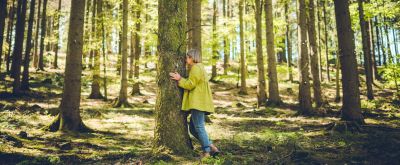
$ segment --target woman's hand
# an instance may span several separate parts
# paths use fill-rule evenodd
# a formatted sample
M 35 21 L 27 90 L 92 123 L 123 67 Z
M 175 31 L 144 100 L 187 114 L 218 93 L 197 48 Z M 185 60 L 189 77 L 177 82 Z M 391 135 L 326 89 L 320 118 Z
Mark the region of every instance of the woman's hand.
M 181 75 L 179 73 L 175 72 L 176 73 L 169 73 L 169 74 L 171 77 L 171 79 L 178 81 L 181 79 Z

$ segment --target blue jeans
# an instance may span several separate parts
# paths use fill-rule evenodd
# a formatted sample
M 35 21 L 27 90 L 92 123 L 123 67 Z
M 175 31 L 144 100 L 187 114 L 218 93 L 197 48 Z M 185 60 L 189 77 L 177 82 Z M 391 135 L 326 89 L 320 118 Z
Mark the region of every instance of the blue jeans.
M 202 148 L 203 151 L 205 152 L 209 152 L 211 151 L 210 146 L 212 143 L 209 139 L 207 133 L 205 129 L 205 112 L 200 111 L 196 110 L 191 110 L 191 114 L 189 126 L 190 133 L 197 139 L 200 141 Z

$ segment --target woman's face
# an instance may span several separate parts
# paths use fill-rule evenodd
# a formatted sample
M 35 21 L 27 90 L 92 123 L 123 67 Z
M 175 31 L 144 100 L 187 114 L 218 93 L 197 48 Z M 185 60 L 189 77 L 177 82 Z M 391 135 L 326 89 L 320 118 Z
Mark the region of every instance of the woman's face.
M 193 63 L 193 58 L 189 57 L 191 56 L 186 56 L 186 62 L 188 65 L 192 65 L 194 62 Z

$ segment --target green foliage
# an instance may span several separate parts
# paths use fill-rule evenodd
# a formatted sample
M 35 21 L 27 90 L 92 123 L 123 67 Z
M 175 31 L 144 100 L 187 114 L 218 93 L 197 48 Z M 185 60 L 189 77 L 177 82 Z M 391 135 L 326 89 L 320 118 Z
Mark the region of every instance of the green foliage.
M 400 64 L 398 63 L 396 64 L 389 64 L 384 68 L 383 68 L 381 72 L 382 76 L 387 82 L 387 84 L 391 87 L 397 88 L 396 89 L 398 93 L 399 91 L 398 87 L 399 89 L 400 77 Z M 399 55 L 398 57 L 400 57 Z

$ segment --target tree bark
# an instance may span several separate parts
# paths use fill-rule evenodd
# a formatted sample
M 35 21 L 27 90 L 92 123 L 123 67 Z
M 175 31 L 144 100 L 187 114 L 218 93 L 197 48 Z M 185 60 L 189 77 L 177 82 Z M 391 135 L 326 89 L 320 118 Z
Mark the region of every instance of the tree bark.
M 230 45 L 228 40 L 228 36 L 226 35 L 224 35 L 223 47 L 224 51 L 224 64 L 223 62 L 224 75 L 227 75 L 228 71 L 229 60 L 230 56 Z M 229 7 L 229 0 L 228 0 L 228 4 L 226 2 L 226 0 L 223 0 L 223 16 L 225 20 L 224 21 L 224 28 L 228 28 L 226 24 L 228 18 L 229 18 L 227 14 L 227 9 L 226 11 L 227 6 Z M 229 13 L 229 9 L 228 7 L 228 11 Z
M 0 74 L 1 72 L 2 59 L 3 51 L 3 43 L 5 35 L 4 36 L 5 23 L 7 12 L 7 0 L 0 0 Z
M 326 63 L 327 81 L 329 82 L 331 81 L 330 74 L 329 60 L 329 56 L 328 41 L 328 31 L 327 27 L 328 29 L 327 22 L 327 15 L 326 6 L 328 2 L 328 0 L 324 0 L 323 4 L 324 22 L 324 27 L 325 43 L 325 51 Z
M 257 98 L 258 102 L 257 107 L 259 108 L 266 105 L 267 98 L 265 85 L 266 85 L 264 69 L 264 61 L 262 47 L 262 31 L 261 27 L 262 21 L 261 22 L 262 12 L 262 2 L 259 0 L 255 0 L 255 10 L 256 30 L 256 43 L 257 63 L 258 78 L 257 91 Z
M 122 46 L 121 71 L 121 77 L 120 90 L 119 95 L 114 105 L 114 107 L 130 107 L 132 106 L 128 103 L 127 92 L 127 88 L 128 84 L 127 79 L 128 74 L 127 71 L 128 71 L 127 64 L 127 47 L 128 49 L 127 42 L 128 20 L 128 9 L 129 3 L 128 5 L 128 0 L 123 0 L 123 4 L 122 7 L 123 11 L 122 18 Z
M 136 10 L 136 17 L 135 44 L 135 51 L 134 70 L 134 76 L 135 80 L 133 84 L 132 89 L 131 95 L 139 95 L 141 94 L 140 89 L 139 75 L 140 73 L 140 63 L 139 61 L 141 53 L 141 34 L 140 36 L 141 28 L 141 15 L 142 1 L 140 0 L 136 0 L 136 5 L 137 3 Z
M 86 69 L 88 63 L 87 58 L 89 53 L 90 55 L 90 50 L 88 50 L 88 47 L 90 44 L 91 35 L 89 23 L 90 23 L 89 19 L 90 15 L 91 4 L 92 0 L 86 0 L 86 5 L 85 18 L 85 22 L 84 39 L 85 47 L 87 47 L 85 51 L 84 49 L 82 61 L 82 65 L 83 69 Z
M 8 43 L 9 47 L 9 49 L 7 53 L 5 58 L 6 60 L 6 70 L 9 75 L 10 73 L 10 67 L 12 47 L 12 34 L 14 30 L 14 20 L 16 12 L 15 4 L 15 0 L 14 0 L 10 9 L 9 18 L 9 26 L 7 34 Z
M 375 36 L 374 35 L 374 31 L 372 23 L 372 20 L 371 20 L 367 21 L 367 23 L 370 37 L 370 41 L 369 41 L 372 48 L 371 57 L 373 78 L 372 79 L 372 83 L 374 83 L 373 80 L 376 79 L 380 79 L 379 76 L 377 68 L 376 55 L 376 46 L 374 40 Z
M 91 130 L 86 127 L 81 118 L 79 109 L 80 105 L 81 85 L 82 67 L 83 35 L 84 27 L 85 5 L 85 1 L 79 0 L 71 0 L 71 12 L 70 20 L 68 38 L 67 54 L 66 59 L 65 76 L 64 85 L 60 107 L 60 113 L 50 125 L 46 129 L 52 132 L 59 131 L 67 132 L 72 131 L 85 132 Z
M 97 45 L 100 45 L 100 38 L 102 38 L 101 28 L 101 23 L 99 18 L 101 18 L 103 10 L 103 0 L 96 0 L 96 1 L 93 5 L 93 11 L 93 16 L 95 21 L 93 23 L 92 27 L 93 43 L 91 43 L 97 46 L 94 47 L 93 51 L 92 49 L 94 62 L 93 65 L 92 72 L 93 78 L 92 76 L 91 92 L 89 96 L 90 99 L 104 99 L 104 96 L 101 94 L 100 89 L 100 80 L 101 82 L 100 73 L 100 51 L 101 47 Z
M 187 36 L 187 50 L 190 50 L 192 47 L 193 34 L 193 30 L 194 30 L 192 25 L 193 23 L 193 16 L 192 12 L 193 6 L 193 0 L 187 0 L 187 25 L 188 29 Z
M 158 30 L 159 28 L 158 47 L 159 60 L 158 65 L 157 84 L 158 88 L 156 106 L 155 105 L 156 117 L 156 124 L 154 136 L 154 152 L 163 152 L 164 150 L 168 150 L 178 154 L 190 154 L 192 151 L 192 146 L 190 142 L 185 115 L 181 110 L 182 98 L 182 90 L 180 91 L 175 81 L 171 80 L 169 74 L 171 72 L 178 72 L 183 75 L 185 74 L 185 62 L 186 26 L 186 20 L 185 16 L 186 12 L 186 1 L 176 0 L 159 0 L 158 10 L 159 16 Z
M 322 31 L 320 23 L 322 22 L 321 18 L 320 1 L 321 0 L 317 0 L 317 24 L 318 28 L 317 26 L 318 32 L 318 47 L 319 63 L 319 77 L 322 83 L 324 81 L 322 71 L 323 73 L 322 58 L 322 48 L 321 39 L 322 41 L 321 34 L 321 29 Z
M 17 14 L 17 18 L 15 36 L 15 40 L 13 54 L 12 70 L 11 68 L 12 74 L 13 79 L 14 77 L 13 86 L 13 94 L 19 94 L 21 91 L 21 84 L 20 80 L 21 72 L 22 54 L 24 37 L 25 25 L 25 21 L 27 4 L 27 0 L 20 0 L 18 1 Z
M 298 0 L 298 14 L 299 12 L 298 21 L 298 31 L 299 37 L 298 35 L 299 43 L 298 41 L 299 55 L 299 90 L 299 95 L 300 113 L 303 114 L 308 115 L 312 113 L 311 92 L 310 93 L 309 66 L 309 61 L 307 39 L 307 11 L 306 4 L 305 0 Z
M 268 78 L 269 82 L 268 87 L 269 95 L 268 104 L 273 104 L 277 105 L 281 103 L 281 100 L 279 94 L 279 90 L 277 73 L 276 66 L 276 60 L 274 40 L 274 33 L 273 28 L 274 30 L 273 19 L 273 13 L 272 0 L 267 0 L 265 2 L 266 24 L 266 28 L 267 50 L 267 55 L 268 69 L 267 67 L 268 73 Z
M 246 70 L 244 49 L 244 36 L 243 17 L 243 10 L 244 0 L 239 0 L 239 13 L 240 39 L 240 67 L 241 75 L 240 80 L 241 78 L 241 84 L 239 94 L 246 95 L 247 95 L 246 82 Z
M 33 64 L 34 68 L 38 69 L 39 61 L 39 56 L 38 52 L 39 42 L 40 24 L 41 20 L 41 6 L 42 0 L 38 0 L 38 5 L 36 25 L 35 34 L 34 49 Z
M 372 65 L 371 55 L 370 32 L 368 26 L 367 28 L 368 25 L 364 17 L 364 15 L 363 0 L 358 0 L 358 4 L 359 16 L 361 30 L 362 36 L 362 40 L 364 59 L 364 65 L 366 80 L 367 93 L 367 97 L 370 101 L 374 99 L 373 92 L 372 84 L 373 79 L 372 74 L 372 68 L 371 63 Z
M 217 11 L 218 13 L 217 4 L 217 0 L 214 0 L 213 5 L 213 12 L 212 29 L 212 69 L 211 80 L 214 81 L 217 75 L 217 69 L 216 65 L 219 57 L 217 47 L 218 49 L 218 42 L 219 42 L 217 38 L 217 24 L 216 26 L 217 18 Z
M 43 53 L 44 55 L 44 48 L 45 44 L 44 42 L 46 35 L 46 20 L 47 4 L 48 0 L 43 0 L 43 9 L 41 19 L 41 30 L 40 45 L 40 49 L 38 65 L 38 70 L 44 71 L 44 58 Z
M 311 70 L 313 81 L 313 87 L 314 101 L 316 105 L 316 107 L 318 107 L 322 106 L 323 102 L 323 100 L 321 92 L 321 86 L 318 61 L 318 49 L 316 33 L 315 24 L 315 19 L 314 0 L 309 0 L 308 5 L 308 22 L 308 33 L 310 46 L 310 50 L 311 66 Z
M 29 89 L 29 65 L 31 53 L 32 45 L 32 35 L 34 18 L 35 8 L 35 0 L 31 0 L 30 7 L 30 13 L 28 23 L 28 30 L 27 34 L 26 47 L 24 59 L 24 67 L 21 85 L 21 90 L 28 91 Z
M 382 64 L 381 51 L 380 34 L 380 33 L 377 21 L 377 17 L 376 16 L 373 22 L 373 23 L 375 27 L 376 36 L 376 40 L 378 56 L 379 66 L 383 65 Z M 377 79 L 377 76 L 376 77 Z
M 201 0 L 192 0 L 192 22 L 192 26 L 193 30 L 192 35 L 192 49 L 196 49 L 200 51 L 200 57 L 201 55 L 202 49 L 201 28 L 202 30 L 201 25 Z
M 357 69 L 357 64 L 355 51 L 354 34 L 351 28 L 351 21 L 349 9 L 349 4 L 348 0 L 334 0 L 337 26 L 337 30 L 339 49 L 340 62 L 341 66 L 342 79 L 342 83 L 343 103 L 341 111 L 341 115 L 342 120 L 350 121 L 354 121 L 360 123 L 364 123 L 363 117 L 361 113 L 361 108 L 359 86 L 359 79 Z
M 61 9 L 62 0 L 59 0 L 58 7 L 55 19 L 55 24 L 56 24 L 55 28 L 56 32 L 55 31 L 56 39 L 56 43 L 54 45 L 54 52 L 55 54 L 53 64 L 53 68 L 58 68 L 58 53 L 59 49 L 60 33 L 59 35 L 60 29 L 59 30 L 60 25 Z
M 285 11 L 286 29 L 286 39 L 287 47 L 288 61 L 287 66 L 288 64 L 288 78 L 290 82 L 293 82 L 292 63 L 292 51 L 291 34 L 290 28 L 289 11 L 289 1 L 285 1 Z

